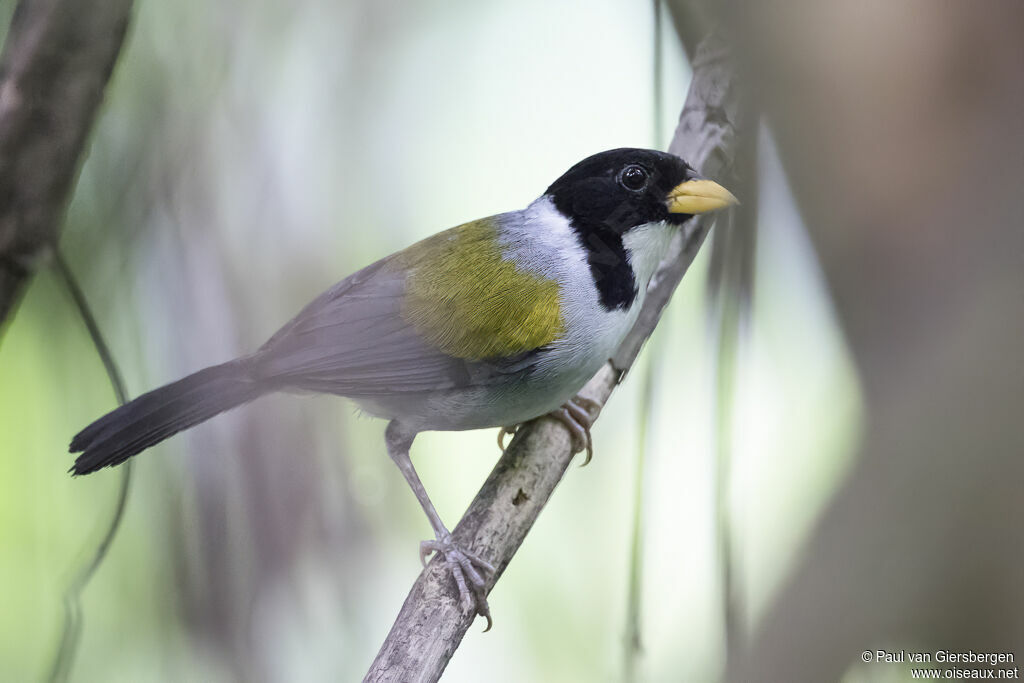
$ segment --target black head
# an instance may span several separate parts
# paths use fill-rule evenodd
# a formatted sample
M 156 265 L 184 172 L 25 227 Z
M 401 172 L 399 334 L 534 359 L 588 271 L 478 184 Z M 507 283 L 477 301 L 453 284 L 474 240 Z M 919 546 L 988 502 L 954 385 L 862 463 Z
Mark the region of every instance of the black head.
M 638 290 L 638 283 L 623 241 L 624 234 L 641 225 L 663 222 L 677 225 L 690 218 L 693 214 L 679 212 L 690 207 L 674 201 L 672 195 L 697 176 L 694 170 L 678 157 L 653 150 L 622 148 L 596 154 L 576 164 L 550 186 L 546 192 L 557 208 L 569 221 L 585 251 L 601 304 L 607 310 L 628 309 L 635 301 Z
M 576 164 L 551 185 L 546 191 L 560 212 L 571 220 L 578 230 L 608 232 L 621 235 L 636 226 L 663 221 L 679 225 L 693 214 L 669 212 L 670 193 L 682 183 L 697 177 L 696 172 L 679 157 L 654 150 L 627 148 L 620 148 L 595 154 Z

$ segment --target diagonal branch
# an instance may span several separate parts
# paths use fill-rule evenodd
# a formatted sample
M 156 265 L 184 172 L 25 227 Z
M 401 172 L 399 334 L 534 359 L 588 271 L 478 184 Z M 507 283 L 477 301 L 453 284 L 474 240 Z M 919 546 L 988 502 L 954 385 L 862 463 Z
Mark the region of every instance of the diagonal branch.
M 88 136 L 124 39 L 131 12 L 132 0 L 20 0 L 16 8 L 0 60 L 0 325 L 9 316 L 34 271 L 56 242 L 59 226 L 70 196 Z
M 561 424 L 546 416 L 521 427 L 452 534 L 457 542 L 489 560 L 497 569 L 486 585 L 489 593 L 513 557 L 572 460 L 569 434 Z M 418 577 L 381 649 L 366 675 L 365 682 L 437 682 L 476 615 L 461 608 L 458 593 L 442 561 L 436 557 Z M 708 176 L 719 177 L 731 171 L 735 152 L 735 128 L 738 95 L 731 60 L 721 37 L 713 33 L 702 42 L 693 64 L 693 81 L 670 149 Z M 688 269 L 712 224 L 708 218 L 701 216 L 675 238 L 669 254 L 653 278 L 639 320 L 616 355 L 579 393 L 604 405 L 625 372 L 631 367 L 644 343 L 652 333 L 669 298 Z

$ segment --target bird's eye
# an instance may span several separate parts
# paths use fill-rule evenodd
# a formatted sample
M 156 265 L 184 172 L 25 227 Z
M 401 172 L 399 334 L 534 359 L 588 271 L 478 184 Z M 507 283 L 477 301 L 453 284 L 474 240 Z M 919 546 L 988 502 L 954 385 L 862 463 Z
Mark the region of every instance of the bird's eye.
M 620 183 L 625 189 L 636 192 L 643 190 L 647 185 L 649 179 L 649 175 L 646 169 L 638 165 L 629 165 L 620 173 L 619 180 Z

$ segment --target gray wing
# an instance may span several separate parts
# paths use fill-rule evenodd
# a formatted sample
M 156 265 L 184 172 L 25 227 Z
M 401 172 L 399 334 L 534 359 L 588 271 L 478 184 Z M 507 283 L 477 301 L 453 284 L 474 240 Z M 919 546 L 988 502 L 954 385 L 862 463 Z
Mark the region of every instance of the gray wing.
M 466 387 L 494 380 L 496 376 L 513 374 L 530 370 L 534 354 L 528 353 L 514 359 L 476 362 L 455 358 L 431 348 L 404 319 L 401 312 L 405 286 L 405 275 L 402 269 L 389 269 L 387 258 L 361 270 L 340 282 L 313 301 L 263 345 L 255 356 L 261 374 L 269 380 L 286 386 L 353 397 L 382 396 Z

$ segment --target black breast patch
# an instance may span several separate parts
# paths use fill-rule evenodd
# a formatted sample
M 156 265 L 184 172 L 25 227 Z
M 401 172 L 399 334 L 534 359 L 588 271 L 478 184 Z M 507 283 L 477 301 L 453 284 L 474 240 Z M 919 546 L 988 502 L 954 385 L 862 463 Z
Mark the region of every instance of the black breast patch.
M 598 291 L 600 303 L 606 310 L 627 309 L 634 301 L 638 292 L 635 274 L 629 262 L 623 243 L 622 234 L 596 226 L 579 225 L 577 220 L 573 222 L 580 244 L 585 248 L 591 273 Z

